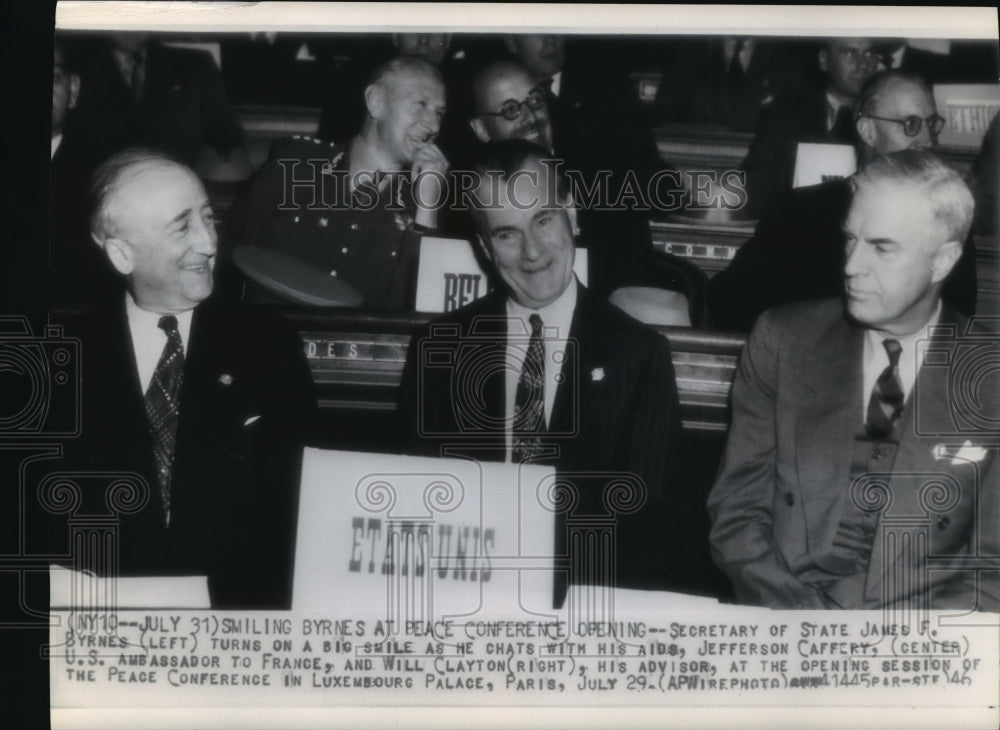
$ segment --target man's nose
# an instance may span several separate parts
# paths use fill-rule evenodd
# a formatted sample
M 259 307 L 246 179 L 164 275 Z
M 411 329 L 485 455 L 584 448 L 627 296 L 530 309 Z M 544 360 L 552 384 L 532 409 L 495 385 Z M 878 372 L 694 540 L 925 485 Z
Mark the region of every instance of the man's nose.
M 844 273 L 845 277 L 853 277 L 861 275 L 864 271 L 864 246 L 860 245 L 856 242 L 847 244 L 845 252 L 845 256 Z
M 530 261 L 535 261 L 540 258 L 544 249 L 544 243 L 534 232 L 530 232 L 524 237 L 521 248 L 521 256 L 523 260 Z
M 911 148 L 921 150 L 930 148 L 936 144 L 936 140 L 930 131 L 928 126 L 925 122 L 911 144 Z
M 194 231 L 192 249 L 196 253 L 207 256 L 215 256 L 217 249 L 218 235 L 213 222 L 207 222 L 199 218 L 194 224 Z

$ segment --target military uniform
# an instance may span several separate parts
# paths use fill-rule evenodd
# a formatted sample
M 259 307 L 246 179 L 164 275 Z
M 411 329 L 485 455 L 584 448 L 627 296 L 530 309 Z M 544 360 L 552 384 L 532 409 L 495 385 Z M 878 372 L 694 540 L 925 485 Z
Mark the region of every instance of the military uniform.
M 414 207 L 407 172 L 387 173 L 377 178 L 381 185 L 363 185 L 353 191 L 349 186 L 349 144 L 337 144 L 303 135 L 274 141 L 268 159 L 256 175 L 249 189 L 234 205 L 224 230 L 227 246 L 252 245 L 281 251 L 346 282 L 362 293 L 364 308 L 402 310 L 411 307 L 421 237 L 414 225 Z

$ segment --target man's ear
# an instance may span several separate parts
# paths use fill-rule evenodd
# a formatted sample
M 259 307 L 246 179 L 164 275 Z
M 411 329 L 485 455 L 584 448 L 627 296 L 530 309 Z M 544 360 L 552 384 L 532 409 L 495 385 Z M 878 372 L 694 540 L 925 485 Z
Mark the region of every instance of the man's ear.
M 386 91 L 381 84 L 375 83 L 366 87 L 364 94 L 365 104 L 369 115 L 375 119 L 380 119 L 382 115 L 386 100 Z
M 76 74 L 71 74 L 69 78 L 69 90 L 68 109 L 74 109 L 76 106 L 80 90 L 80 77 Z
M 824 73 L 828 72 L 829 68 L 829 49 L 825 48 L 821 48 L 818 54 L 818 63 L 820 68 Z
M 473 117 L 469 122 L 470 127 L 475 135 L 481 142 L 486 143 L 491 141 L 490 136 L 482 120 L 477 117 Z
M 127 276 L 133 272 L 135 266 L 134 257 L 134 251 L 131 244 L 121 238 L 110 237 L 102 241 L 95 240 L 101 246 L 112 265 L 121 274 Z
M 566 194 L 564 204 L 571 227 L 572 232 L 574 236 L 579 236 L 580 232 L 578 221 L 578 211 L 571 192 Z
M 963 243 L 955 241 L 948 241 L 940 246 L 933 256 L 931 272 L 932 277 L 931 282 L 935 284 L 942 281 L 953 269 L 961 255 L 963 250 Z
M 874 147 L 875 135 L 876 134 L 874 121 L 867 117 L 861 117 L 856 120 L 856 128 L 859 139 L 870 148 Z

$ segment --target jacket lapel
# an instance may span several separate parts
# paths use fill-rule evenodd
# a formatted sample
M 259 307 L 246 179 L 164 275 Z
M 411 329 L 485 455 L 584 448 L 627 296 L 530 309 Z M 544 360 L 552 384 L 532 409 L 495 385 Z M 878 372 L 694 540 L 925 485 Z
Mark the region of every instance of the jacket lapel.
M 923 494 L 923 488 L 933 480 L 940 485 L 940 506 L 956 507 L 958 501 L 974 501 L 974 486 L 961 484 L 962 468 L 952 466 L 947 458 L 940 460 L 934 457 L 938 443 L 959 448 L 966 439 L 959 434 L 951 413 L 952 403 L 949 394 L 950 381 L 955 375 L 953 368 L 940 366 L 943 353 L 948 352 L 947 362 L 954 363 L 956 338 L 962 334 L 965 324 L 953 310 L 944 307 L 939 323 L 940 327 L 931 340 L 933 352 L 921 366 L 896 431 L 898 442 L 896 457 L 892 466 L 893 477 L 890 481 L 891 500 L 882 516 L 882 521 L 873 546 L 866 586 L 866 598 L 883 602 L 883 586 L 888 570 L 895 576 L 919 568 L 920 556 L 912 553 L 917 543 L 906 544 L 901 540 L 886 541 L 886 529 L 897 523 L 906 531 L 912 531 L 923 521 L 932 522 L 932 496 Z M 929 541 L 924 547 L 930 552 L 932 546 Z M 906 565 L 908 555 L 912 560 Z
M 862 359 L 863 331 L 841 318 L 818 340 L 819 344 L 813 351 L 803 353 L 797 366 L 799 387 L 796 396 L 799 406 L 793 410 L 797 472 L 806 522 L 809 547 L 814 556 L 821 556 L 829 553 L 849 491 L 853 442 L 862 425 Z

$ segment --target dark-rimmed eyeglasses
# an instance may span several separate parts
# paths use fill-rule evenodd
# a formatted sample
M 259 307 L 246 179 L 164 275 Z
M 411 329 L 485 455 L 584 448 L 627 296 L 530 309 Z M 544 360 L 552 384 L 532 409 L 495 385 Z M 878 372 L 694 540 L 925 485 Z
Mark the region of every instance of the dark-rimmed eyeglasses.
M 523 105 L 533 112 L 540 110 L 547 105 L 544 93 L 537 87 L 530 91 L 525 99 L 520 101 L 512 99 L 504 101 L 498 112 L 483 112 L 478 116 L 501 116 L 510 122 L 515 120 L 520 116 Z
M 882 121 L 886 121 L 901 124 L 905 135 L 909 137 L 914 137 L 918 135 L 926 122 L 929 133 L 933 136 L 937 136 L 944 128 L 946 121 L 943 117 L 935 114 L 925 119 L 915 115 L 911 115 L 901 119 L 880 117 L 868 114 L 863 114 L 862 116 Z

